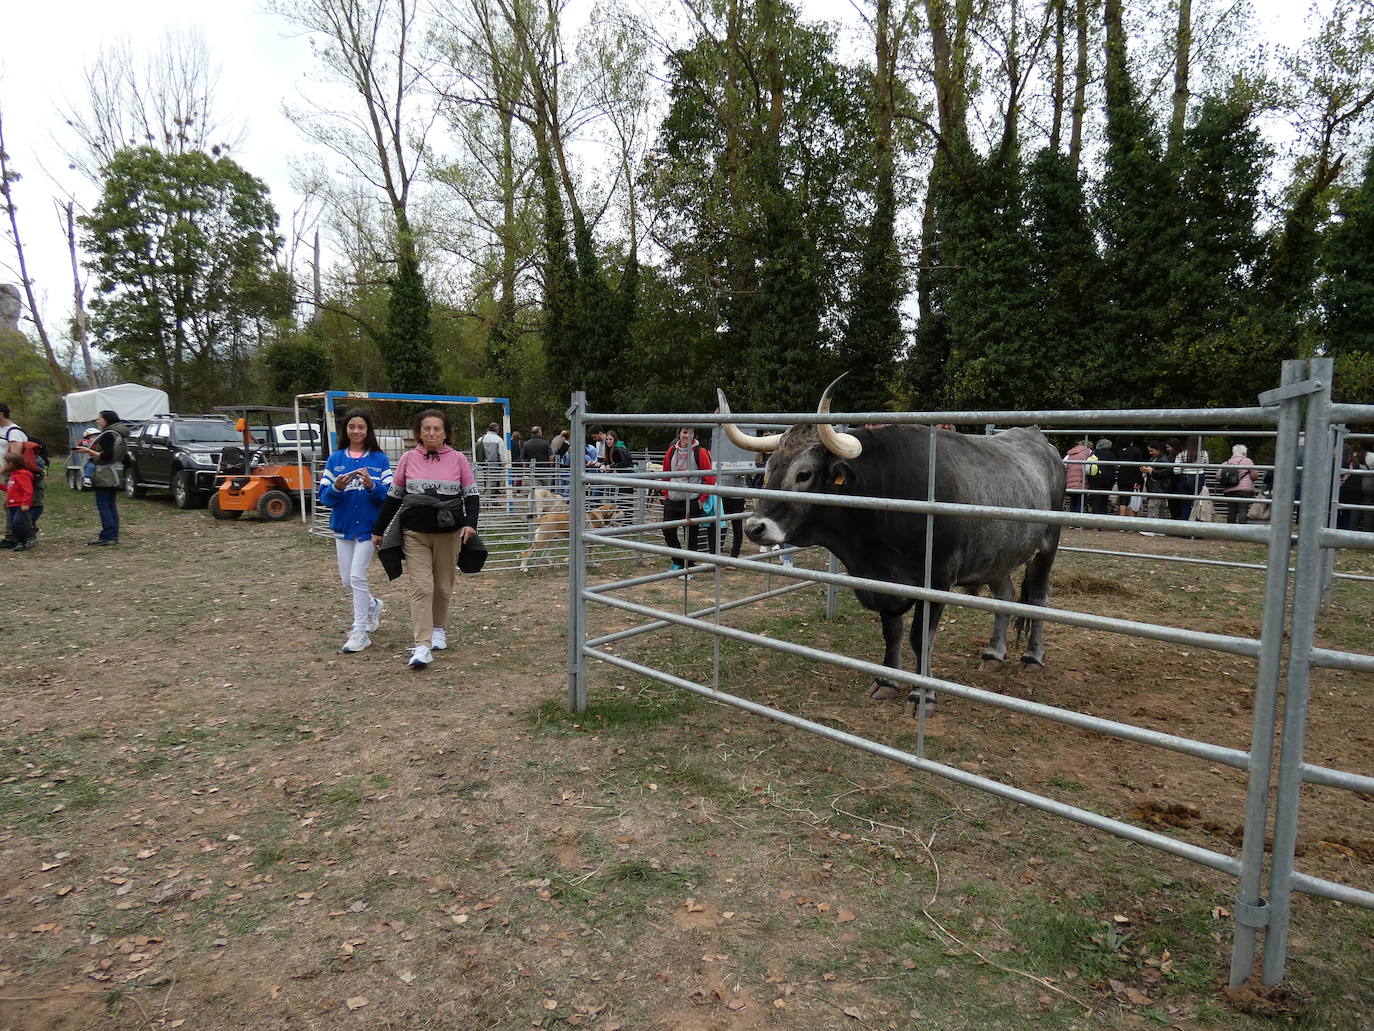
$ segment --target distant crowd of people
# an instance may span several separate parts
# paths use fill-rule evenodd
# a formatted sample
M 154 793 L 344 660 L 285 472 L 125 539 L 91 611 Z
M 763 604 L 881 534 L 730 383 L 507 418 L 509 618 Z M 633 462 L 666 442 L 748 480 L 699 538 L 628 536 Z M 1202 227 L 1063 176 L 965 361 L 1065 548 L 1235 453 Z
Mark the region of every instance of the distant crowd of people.
M 1065 470 L 1070 511 L 1106 515 L 1109 511 L 1152 518 L 1188 521 L 1206 513 L 1198 506 L 1213 500 L 1230 524 L 1246 524 L 1256 500 L 1273 489 L 1273 467 L 1258 467 L 1243 443 L 1232 444 L 1230 457 L 1216 466 L 1198 437 L 1172 439 L 1127 440 L 1118 449 L 1109 438 L 1099 438 L 1092 447 L 1086 439 L 1073 445 L 1064 456 Z M 1367 440 L 1346 440 L 1336 472 L 1339 484 L 1337 528 L 1374 531 L 1374 503 L 1374 454 Z

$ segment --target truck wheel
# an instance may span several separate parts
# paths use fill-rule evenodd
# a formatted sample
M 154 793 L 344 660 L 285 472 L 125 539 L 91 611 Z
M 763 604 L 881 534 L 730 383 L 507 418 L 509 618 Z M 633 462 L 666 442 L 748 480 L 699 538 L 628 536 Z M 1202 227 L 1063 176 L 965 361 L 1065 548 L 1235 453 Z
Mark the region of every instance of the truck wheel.
M 125 471 L 124 490 L 125 494 L 131 498 L 143 498 L 146 494 L 146 488 L 141 486 L 137 482 L 137 470 L 135 465 L 131 461 L 127 466 Z
M 221 507 L 219 494 L 218 491 L 211 495 L 209 503 L 209 510 L 212 516 L 218 520 L 236 520 L 241 516 L 242 512 L 238 510 L 227 510 Z
M 257 513 L 264 521 L 281 521 L 289 518 L 292 512 L 292 500 L 290 495 L 281 489 L 273 489 L 266 492 L 260 499 L 257 505 Z
M 193 473 L 186 471 L 180 471 L 173 474 L 171 489 L 173 501 L 176 507 L 183 510 L 199 507 L 204 503 L 202 495 L 194 489 Z

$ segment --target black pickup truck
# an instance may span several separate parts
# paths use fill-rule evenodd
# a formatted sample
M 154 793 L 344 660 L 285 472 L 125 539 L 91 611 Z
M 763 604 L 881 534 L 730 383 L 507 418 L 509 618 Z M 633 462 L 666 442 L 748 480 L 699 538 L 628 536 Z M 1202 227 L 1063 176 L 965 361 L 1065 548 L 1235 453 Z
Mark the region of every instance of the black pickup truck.
M 229 445 L 241 445 L 241 435 L 227 419 L 219 416 L 195 416 L 161 415 L 148 420 L 132 432 L 127 441 L 125 492 L 131 497 L 143 497 L 149 489 L 170 489 L 175 506 L 184 509 L 200 507 L 206 504 L 214 488 L 221 450 Z

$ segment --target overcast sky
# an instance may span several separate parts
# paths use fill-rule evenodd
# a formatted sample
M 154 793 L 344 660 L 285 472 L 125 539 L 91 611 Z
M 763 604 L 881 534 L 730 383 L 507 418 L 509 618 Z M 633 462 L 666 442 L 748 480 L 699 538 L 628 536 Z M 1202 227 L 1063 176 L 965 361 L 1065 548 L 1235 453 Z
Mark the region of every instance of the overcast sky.
M 140 54 L 158 50 L 168 28 L 199 30 L 221 75 L 216 98 L 221 117 L 247 131 L 232 155 L 240 165 L 269 184 L 285 232 L 299 200 L 290 188 L 290 160 L 306 150 L 302 137 L 281 113 L 283 100 L 295 101 L 313 67 L 308 45 L 276 16 L 262 11 L 261 0 L 130 0 L 117 4 L 104 0 L 13 0 L 0 18 L 0 104 L 11 161 L 25 179 L 14 188 L 32 277 L 52 333 L 59 334 L 71 309 L 71 274 L 64 236 L 52 202 L 74 190 L 79 203 L 92 203 L 93 195 L 67 167 L 62 148 L 71 142 L 58 111 L 80 103 L 83 92 L 82 74 L 104 47 L 128 36 Z M 1254 0 L 1267 36 L 1290 46 L 1301 38 L 1305 3 L 1295 0 Z M 803 7 L 812 17 L 852 18 L 849 0 L 804 0 Z M 19 282 L 7 244 L 0 253 L 0 281 Z

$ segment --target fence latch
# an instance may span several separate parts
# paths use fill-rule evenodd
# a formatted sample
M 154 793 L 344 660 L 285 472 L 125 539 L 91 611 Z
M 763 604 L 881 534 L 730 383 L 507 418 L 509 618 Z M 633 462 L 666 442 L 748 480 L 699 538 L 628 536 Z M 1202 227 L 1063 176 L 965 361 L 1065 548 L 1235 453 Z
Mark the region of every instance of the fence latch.
M 1235 918 L 1238 924 L 1253 928 L 1262 928 L 1267 926 L 1269 922 L 1269 910 L 1267 901 L 1261 896 L 1255 903 L 1248 903 L 1239 898 L 1235 899 Z
M 1325 389 L 1327 384 L 1322 379 L 1309 379 L 1268 390 L 1260 394 L 1258 398 L 1260 405 L 1267 407 L 1277 405 L 1283 401 L 1319 392 Z

